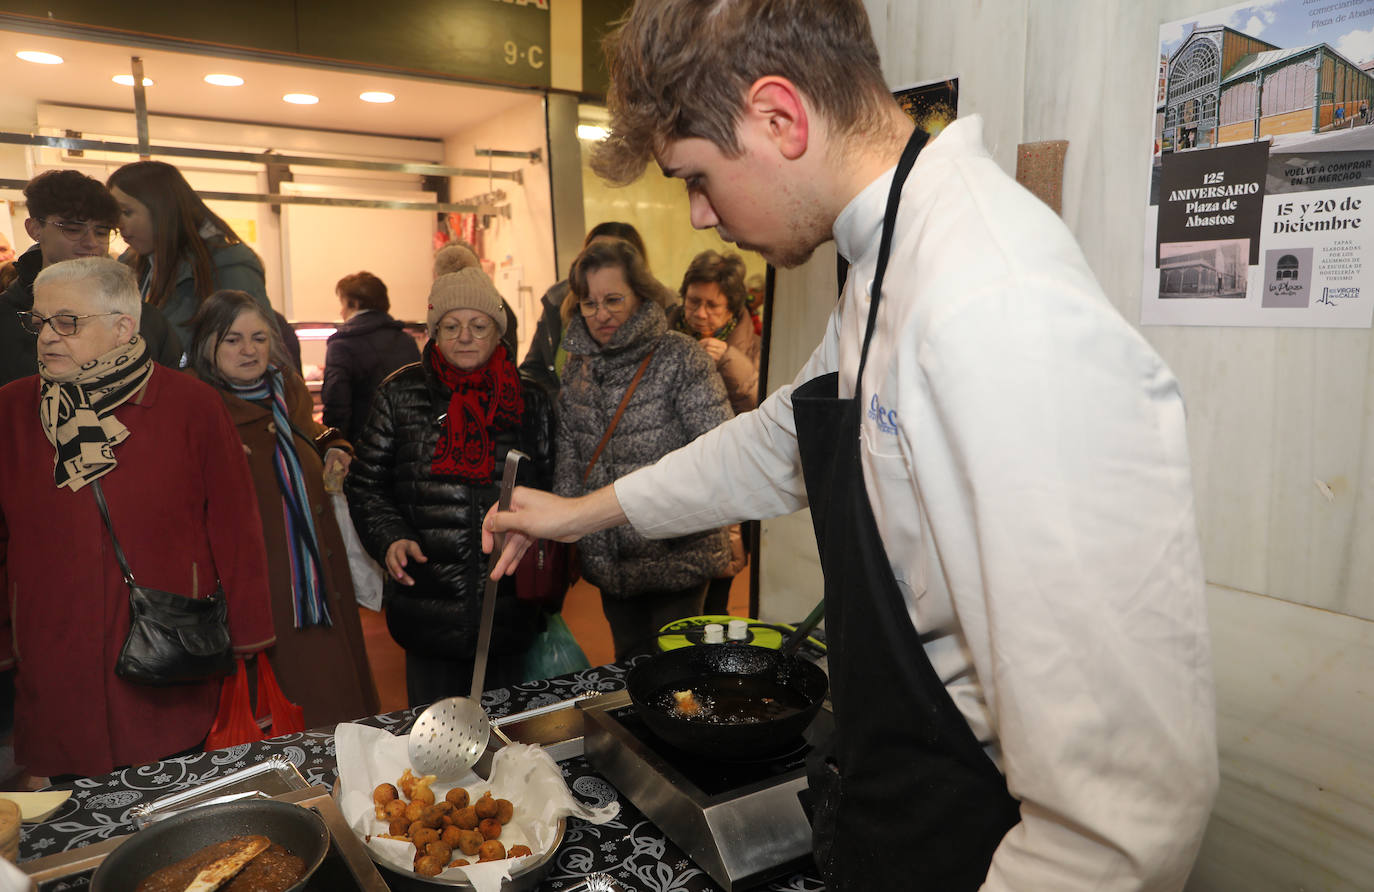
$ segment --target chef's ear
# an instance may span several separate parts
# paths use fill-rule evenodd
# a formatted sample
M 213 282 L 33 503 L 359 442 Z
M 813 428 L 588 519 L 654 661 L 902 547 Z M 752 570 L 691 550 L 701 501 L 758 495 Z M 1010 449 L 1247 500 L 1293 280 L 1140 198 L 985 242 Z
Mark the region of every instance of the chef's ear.
M 805 154 L 810 139 L 809 111 L 801 92 L 794 83 L 784 77 L 771 75 L 760 78 L 751 85 L 746 95 L 745 120 L 765 128 L 768 137 L 787 160 L 795 160 Z

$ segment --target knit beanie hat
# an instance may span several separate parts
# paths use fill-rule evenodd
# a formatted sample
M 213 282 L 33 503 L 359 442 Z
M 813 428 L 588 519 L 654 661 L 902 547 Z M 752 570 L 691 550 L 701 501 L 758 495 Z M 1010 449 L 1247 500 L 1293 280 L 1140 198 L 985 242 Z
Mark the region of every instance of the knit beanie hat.
M 492 318 L 500 336 L 504 336 L 506 327 L 506 315 L 502 305 L 502 299 L 487 275 L 477 268 L 469 268 L 442 275 L 435 279 L 429 297 L 427 326 L 430 337 L 435 337 L 440 320 L 449 312 L 456 309 L 473 309 L 484 313 Z
M 433 273 L 435 277 L 454 272 L 470 267 L 481 268 L 481 262 L 472 248 L 466 243 L 461 241 L 448 244 L 437 252 L 434 257 Z

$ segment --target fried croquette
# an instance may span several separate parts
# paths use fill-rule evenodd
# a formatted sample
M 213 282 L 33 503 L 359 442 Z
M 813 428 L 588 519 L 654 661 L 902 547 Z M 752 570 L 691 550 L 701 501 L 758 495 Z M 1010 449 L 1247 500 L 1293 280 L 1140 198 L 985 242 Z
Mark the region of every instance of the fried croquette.
M 502 824 L 494 818 L 486 818 L 479 821 L 478 831 L 485 839 L 490 840 L 499 838 L 502 830 Z
M 480 819 L 475 810 L 474 806 L 467 806 L 457 810 L 453 816 L 454 825 L 461 829 L 470 830 L 476 830 Z
M 472 863 L 467 859 L 456 859 L 449 864 L 449 867 L 459 867 L 468 866 Z
M 529 847 L 521 844 L 511 846 L 507 853 L 507 858 L 513 858 L 531 855 L 532 851 Z
M 387 783 L 379 784 L 374 790 L 373 799 L 377 820 L 389 820 L 387 809 L 388 804 L 397 800 L 398 793 L 394 785 Z
M 409 824 L 403 816 L 391 819 L 388 826 L 388 833 L 394 836 L 407 836 L 409 831 Z
M 424 803 L 417 800 L 413 800 L 406 806 L 405 813 L 405 817 L 411 821 L 419 821 L 424 811 L 428 806 Z
M 446 864 L 451 859 L 452 853 L 452 848 L 441 840 L 437 840 L 429 843 L 425 846 L 424 853 L 432 856 L 440 860 Z
M 498 808 L 489 791 L 481 796 L 473 806 L 479 819 L 491 818 L 495 818 L 497 814 Z
M 391 820 L 399 817 L 403 817 L 408 803 L 400 799 L 395 799 L 386 803 L 384 807 L 385 820 Z
M 428 827 L 424 827 L 411 833 L 411 839 L 417 850 L 423 852 L 428 844 L 440 840 L 440 834 L 438 830 Z
M 431 855 L 424 855 L 416 859 L 414 867 L 415 873 L 421 876 L 433 877 L 437 876 L 445 869 L 447 862 L 438 859 Z
M 513 816 L 514 806 L 509 800 L 503 799 L 496 799 L 497 811 L 495 819 L 504 825 L 510 823 Z
M 445 800 L 453 805 L 454 809 L 461 809 L 469 805 L 470 796 L 467 790 L 461 787 L 454 787 L 445 793 Z
M 474 855 L 478 853 L 481 846 L 485 840 L 479 832 L 475 830 L 459 830 L 458 848 L 463 854 L 470 855 Z
M 463 831 L 454 826 L 446 826 L 441 832 L 441 840 L 446 843 L 452 848 L 457 848 L 460 835 Z
M 505 858 L 506 854 L 504 845 L 497 840 L 493 839 L 482 843 L 478 851 L 479 862 L 501 860 Z

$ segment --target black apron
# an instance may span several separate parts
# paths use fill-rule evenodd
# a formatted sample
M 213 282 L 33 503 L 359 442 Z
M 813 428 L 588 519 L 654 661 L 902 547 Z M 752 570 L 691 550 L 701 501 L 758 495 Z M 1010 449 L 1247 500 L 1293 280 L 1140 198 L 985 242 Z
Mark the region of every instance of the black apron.
M 816 804 L 813 820 L 814 856 L 830 891 L 925 890 L 932 892 L 975 892 L 983 882 L 993 854 L 1006 832 L 1019 821 L 1018 804 L 929 663 L 885 553 L 866 491 L 860 460 L 861 381 L 875 324 L 902 187 L 927 137 L 917 129 L 903 152 L 889 194 L 854 398 L 839 399 L 836 372 L 806 382 L 792 393 L 799 449 L 824 575 L 831 692 L 836 728 L 829 750 L 813 754 L 808 766 L 810 788 Z

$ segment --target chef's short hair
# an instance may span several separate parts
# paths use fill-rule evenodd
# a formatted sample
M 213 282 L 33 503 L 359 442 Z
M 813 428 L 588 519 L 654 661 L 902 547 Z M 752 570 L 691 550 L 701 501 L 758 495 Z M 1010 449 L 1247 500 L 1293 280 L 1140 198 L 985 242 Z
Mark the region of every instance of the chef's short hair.
M 41 270 L 34 282 L 35 291 L 47 285 L 62 283 L 89 282 L 89 288 L 104 311 L 123 314 L 132 317 L 136 323 L 141 321 L 142 302 L 137 283 L 131 270 L 126 265 L 107 257 L 88 257 L 63 261 L 51 265 Z
M 591 164 L 597 175 L 620 185 L 638 179 L 655 152 L 678 140 L 695 137 L 708 140 L 729 158 L 739 157 L 744 150 L 736 132 L 749 87 L 761 77 L 773 75 L 789 79 L 838 133 L 855 134 L 872 130 L 892 102 L 862 0 L 647 0 L 636 4 L 604 43 L 610 78 L 607 103 L 610 114 L 609 135 L 596 147 Z

